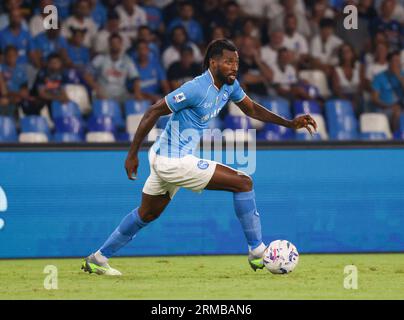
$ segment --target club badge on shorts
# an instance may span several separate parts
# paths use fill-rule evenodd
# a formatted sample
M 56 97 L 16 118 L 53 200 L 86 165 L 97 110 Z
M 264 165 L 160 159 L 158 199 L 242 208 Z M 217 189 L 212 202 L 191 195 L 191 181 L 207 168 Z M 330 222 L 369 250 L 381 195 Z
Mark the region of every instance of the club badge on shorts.
M 209 164 L 207 161 L 203 160 L 199 160 L 197 164 L 198 168 L 202 170 L 204 170 L 208 168 Z

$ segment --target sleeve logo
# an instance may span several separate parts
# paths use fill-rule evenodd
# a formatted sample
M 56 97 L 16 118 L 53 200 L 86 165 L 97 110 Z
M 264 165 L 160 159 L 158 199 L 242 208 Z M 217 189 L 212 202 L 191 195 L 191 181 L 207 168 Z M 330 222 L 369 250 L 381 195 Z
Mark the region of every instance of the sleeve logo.
M 174 101 L 177 103 L 181 102 L 187 99 L 186 98 L 186 97 L 184 93 L 182 92 L 174 96 Z

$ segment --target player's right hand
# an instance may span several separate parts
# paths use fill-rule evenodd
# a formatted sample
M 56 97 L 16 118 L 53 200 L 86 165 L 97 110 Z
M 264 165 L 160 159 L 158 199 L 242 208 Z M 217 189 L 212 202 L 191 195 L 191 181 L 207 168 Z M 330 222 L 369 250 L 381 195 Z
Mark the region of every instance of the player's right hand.
M 137 155 L 133 156 L 129 156 L 129 154 L 125 162 L 125 167 L 127 175 L 130 180 L 134 180 L 137 178 L 137 174 L 138 164 L 139 164 Z

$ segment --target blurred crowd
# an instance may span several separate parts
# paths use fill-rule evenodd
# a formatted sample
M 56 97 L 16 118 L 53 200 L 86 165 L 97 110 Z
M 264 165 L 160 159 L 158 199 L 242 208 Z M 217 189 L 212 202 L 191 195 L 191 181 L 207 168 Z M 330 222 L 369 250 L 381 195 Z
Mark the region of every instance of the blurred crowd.
M 386 114 L 393 132 L 398 131 L 404 102 L 404 55 L 403 44 L 404 0 L 240 0 L 236 1 L 222 0 L 189 1 L 173 0 L 3 0 L 0 14 L 0 115 L 13 116 L 16 120 L 23 115 L 38 115 L 54 101 L 67 102 L 70 98 L 64 89 L 66 84 L 78 84 L 83 86 L 91 99 L 113 99 L 123 104 L 127 99 L 146 100 L 154 102 L 202 72 L 201 64 L 206 46 L 213 39 L 230 38 L 240 50 L 239 81 L 248 94 L 259 99 L 263 97 L 281 97 L 288 100 L 313 100 L 322 108 L 328 99 L 341 99 L 350 101 L 357 118 L 361 113 L 372 111 Z M 358 11 L 358 29 L 345 29 L 343 8 L 347 5 L 355 5 Z M 55 5 L 58 9 L 59 21 L 57 29 L 44 30 L 44 21 L 49 13 L 43 13 L 46 5 Z

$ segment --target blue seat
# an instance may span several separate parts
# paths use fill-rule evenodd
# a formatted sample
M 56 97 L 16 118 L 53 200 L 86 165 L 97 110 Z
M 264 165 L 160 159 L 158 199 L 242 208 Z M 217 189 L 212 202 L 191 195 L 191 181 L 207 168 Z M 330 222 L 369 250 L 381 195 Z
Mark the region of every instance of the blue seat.
M 125 127 L 125 125 L 120 105 L 114 100 L 110 99 L 107 99 L 103 100 L 95 100 L 93 103 L 93 115 L 96 117 L 104 116 L 111 117 L 117 127 L 121 128 Z
M 345 140 L 345 141 L 350 140 L 357 140 L 359 139 L 359 135 L 358 132 L 348 131 L 340 131 L 333 135 L 330 132 L 330 138 L 333 139 L 342 141 Z
M 124 107 L 126 116 L 130 115 L 131 114 L 142 114 L 146 112 L 150 105 L 150 101 L 146 100 L 137 100 L 131 99 L 126 101 Z
M 247 129 L 251 128 L 251 126 L 248 118 L 244 116 L 238 116 L 226 115 L 225 119 L 224 120 L 225 128 L 234 129 L 232 130 L 239 129 Z
M 66 143 L 73 142 L 83 142 L 83 137 L 80 135 L 75 133 L 63 132 L 57 132 L 54 134 L 53 141 L 56 142 L 62 142 Z
M 45 133 L 48 137 L 50 136 L 50 132 L 49 127 L 47 121 L 44 117 L 35 115 L 30 115 L 32 116 L 26 116 L 22 118 L 20 122 L 21 126 L 21 130 L 23 133 L 34 132 Z
M 71 133 L 81 135 L 83 135 L 84 131 L 84 128 L 82 120 L 73 116 L 69 117 L 57 118 L 54 120 L 55 124 L 56 132 L 61 133 Z
M 387 138 L 386 134 L 383 132 L 363 132 L 365 133 L 361 133 L 361 139 L 364 140 L 372 140 L 370 141 L 377 140 L 386 140 Z
M 127 142 L 133 140 L 130 138 L 132 138 L 130 134 L 126 132 L 120 132 L 115 135 L 117 141 L 122 142 Z
M 326 102 L 325 107 L 326 114 L 332 116 L 338 117 L 343 116 L 354 116 L 353 106 L 352 106 L 351 102 L 347 100 L 337 99 L 331 99 Z
M 290 119 L 292 118 L 291 113 L 290 106 L 288 100 L 287 100 L 283 98 L 262 98 L 257 100 L 262 105 L 269 110 L 285 118 Z
M 304 114 L 309 114 L 307 113 L 314 114 L 322 114 L 321 109 L 319 105 L 316 101 L 312 100 L 298 100 L 294 102 L 293 106 L 295 115 Z
M 108 132 L 115 133 L 117 129 L 112 117 L 105 116 L 101 116 L 95 117 L 97 116 L 93 116 L 89 118 L 88 127 L 88 131 L 95 132 Z
M 318 141 L 322 140 L 321 137 L 322 136 L 318 133 L 313 133 L 313 136 L 311 136 L 309 132 L 303 131 L 305 132 L 296 132 L 296 140 L 301 141 Z
M 71 101 L 67 102 L 68 103 L 63 103 L 59 101 L 52 101 L 51 107 L 52 113 L 52 118 L 54 119 L 66 117 L 74 117 L 81 118 L 82 116 L 79 106 L 75 102 Z
M 257 140 L 263 140 L 263 141 L 267 140 L 269 141 L 292 140 L 295 138 L 295 134 L 293 130 L 292 129 L 281 126 L 271 123 L 266 123 L 264 127 L 260 130 L 259 131 L 257 135 Z
M 403 132 L 404 132 L 404 114 L 401 114 L 400 117 L 400 131 Z
M 18 137 L 16 128 L 14 120 L 10 117 L 4 116 L 0 116 L 0 142 L 16 142 L 18 141 Z
M 328 128 L 330 139 L 341 140 L 349 140 L 358 139 L 358 122 L 354 114 L 353 108 L 351 102 L 346 100 L 328 100 L 325 105 L 325 109 Z

